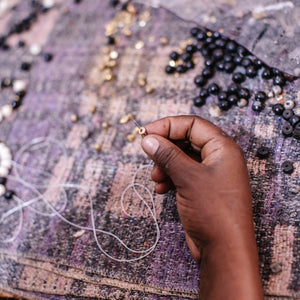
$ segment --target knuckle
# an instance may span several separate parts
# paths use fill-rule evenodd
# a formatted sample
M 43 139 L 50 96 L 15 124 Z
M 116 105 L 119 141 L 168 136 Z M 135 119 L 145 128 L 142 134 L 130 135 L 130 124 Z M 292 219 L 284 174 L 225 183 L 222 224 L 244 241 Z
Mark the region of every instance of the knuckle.
M 166 170 L 169 170 L 177 161 L 180 154 L 179 150 L 174 147 L 167 147 L 162 151 L 158 151 L 157 160 L 157 164 L 161 167 Z

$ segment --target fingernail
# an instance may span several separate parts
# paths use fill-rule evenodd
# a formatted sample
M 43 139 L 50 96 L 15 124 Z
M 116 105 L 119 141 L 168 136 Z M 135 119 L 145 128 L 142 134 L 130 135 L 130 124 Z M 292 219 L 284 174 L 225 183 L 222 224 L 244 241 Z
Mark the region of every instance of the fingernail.
M 143 140 L 142 142 L 142 146 L 145 152 L 150 155 L 154 155 L 156 152 L 159 146 L 159 144 L 158 140 L 150 136 L 146 136 Z

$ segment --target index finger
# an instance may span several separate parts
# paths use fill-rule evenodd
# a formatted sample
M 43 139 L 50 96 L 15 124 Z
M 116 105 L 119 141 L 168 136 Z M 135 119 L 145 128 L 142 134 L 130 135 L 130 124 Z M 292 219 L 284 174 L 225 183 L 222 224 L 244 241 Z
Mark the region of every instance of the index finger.
M 197 116 L 184 115 L 182 116 L 167 117 L 156 121 L 145 126 L 148 134 L 156 134 L 168 139 L 173 140 L 187 140 L 191 142 L 195 147 L 203 148 L 209 141 L 217 139 L 223 139 L 228 136 L 219 128 L 210 122 Z

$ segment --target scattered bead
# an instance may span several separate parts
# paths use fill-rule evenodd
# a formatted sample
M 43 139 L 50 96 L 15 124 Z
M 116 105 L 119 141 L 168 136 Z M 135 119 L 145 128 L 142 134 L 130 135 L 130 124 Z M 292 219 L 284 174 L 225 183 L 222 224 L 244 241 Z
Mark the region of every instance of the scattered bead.
M 23 62 L 21 65 L 20 69 L 23 71 L 29 71 L 31 67 L 31 64 L 27 62 Z
M 170 42 L 169 41 L 166 37 L 161 37 L 160 40 L 160 44 L 162 45 L 166 45 Z
M 248 100 L 243 98 L 241 98 L 237 103 L 238 107 L 242 108 L 247 106 L 248 104 Z
M 0 177 L 0 185 L 5 185 L 7 180 L 6 177 Z
M 218 98 L 221 102 L 222 101 L 226 100 L 227 102 L 227 92 L 223 91 L 222 91 L 218 93 Z
M 286 125 L 285 123 L 282 127 L 282 133 L 285 137 L 289 137 L 293 135 L 293 128 L 288 122 Z
M 277 262 L 275 262 L 271 264 L 270 267 L 271 271 L 273 274 L 277 274 L 281 272 L 282 271 L 282 267 L 281 263 Z
M 300 117 L 295 115 L 293 115 L 293 116 L 288 119 L 290 120 L 288 120 L 290 124 L 294 127 L 300 122 Z
M 250 65 L 246 68 L 246 76 L 250 78 L 254 78 L 257 74 L 257 71 L 255 67 L 256 66 Z
M 108 130 L 110 126 L 109 123 L 104 121 L 103 123 L 102 121 L 102 128 L 107 130 L 107 128 Z
M 294 129 L 293 133 L 293 137 L 297 139 L 298 140 L 300 140 L 300 123 L 297 123 Z
M 238 95 L 231 94 L 233 95 L 230 95 L 227 97 L 227 101 L 231 104 L 229 105 L 235 105 L 237 104 L 239 100 L 237 96 Z
M 254 101 L 252 105 L 252 110 L 257 112 L 261 112 L 262 111 L 264 107 L 262 102 L 258 101 Z
M 151 94 L 156 90 L 154 88 L 148 85 L 147 85 L 145 89 L 145 90 L 147 94 Z
M 289 109 L 285 109 L 282 114 L 282 115 L 285 120 L 289 120 L 293 115 L 293 111 Z
M 178 52 L 174 51 L 172 53 L 171 51 L 170 57 L 172 60 L 177 61 L 179 59 L 179 55 Z
M 72 114 L 70 118 L 73 123 L 74 121 L 74 123 L 78 121 L 78 116 L 76 114 Z
M 207 81 L 206 80 L 204 77 L 205 76 L 199 75 L 198 75 L 194 78 L 194 82 L 196 86 L 201 87 L 205 85 Z
M 143 136 L 144 135 L 148 134 L 147 133 L 146 128 L 145 127 L 141 127 L 140 126 L 139 131 L 138 133 Z
M 250 97 L 250 93 L 248 89 L 246 88 L 242 88 L 238 89 L 238 94 L 239 98 L 243 98 L 248 100 Z
M 50 62 L 52 60 L 53 56 L 53 55 L 49 53 L 45 53 L 43 56 L 45 62 Z
M 186 66 L 181 64 L 179 65 L 175 68 L 176 72 L 180 73 L 181 74 L 186 72 L 187 70 Z
M 284 77 L 285 76 L 283 76 L 278 75 L 274 77 L 273 82 L 274 85 L 278 85 L 282 87 L 283 86 L 285 85 L 286 81 Z
M 226 100 L 222 100 L 220 101 L 219 101 L 218 105 L 221 110 L 223 111 L 227 111 L 230 107 L 230 103 Z
M 139 50 L 143 48 L 144 46 L 144 42 L 142 41 L 138 41 L 135 45 L 135 49 Z
M 100 151 L 102 150 L 102 145 L 97 143 L 94 145 L 94 149 L 99 152 Z
M 262 146 L 260 147 L 259 147 L 256 153 L 256 156 L 261 159 L 264 159 L 268 157 L 270 153 L 270 149 L 268 147 Z
M 118 58 L 119 55 L 117 51 L 112 51 L 109 53 L 109 57 L 114 60 Z
M 231 73 L 235 70 L 236 66 L 233 62 L 226 62 L 224 65 L 224 71 L 227 73 Z
M 13 83 L 13 88 L 14 92 L 18 93 L 17 92 L 25 91 L 27 86 L 26 82 L 22 80 L 14 80 Z
M 8 200 L 12 199 L 12 198 L 14 194 L 14 192 L 10 190 L 6 190 L 5 195 L 4 193 L 4 198 Z
M 281 86 L 277 85 L 275 85 L 275 87 L 274 85 L 272 89 L 275 95 L 276 96 L 282 93 L 282 89 Z
M 1 113 L 4 118 L 6 118 L 10 117 L 13 111 L 13 110 L 12 106 L 7 104 L 8 105 L 4 105 L 1 109 Z
M 23 40 L 19 40 L 18 43 L 18 47 L 20 47 L 21 48 L 25 46 L 25 42 Z
M 126 137 L 129 142 L 133 142 L 135 139 L 135 135 L 133 134 L 128 134 L 130 135 L 126 135 L 128 136 Z
M 0 197 L 1 197 L 5 194 L 6 190 L 4 185 L 0 184 Z
M 279 103 L 272 106 L 272 108 L 273 112 L 277 115 L 282 115 L 282 114 L 284 110 L 284 106 L 281 104 Z
M 284 173 L 288 174 L 292 174 L 294 170 L 294 167 L 292 162 L 288 161 L 284 161 L 281 166 Z
M 272 71 L 269 69 L 264 69 L 261 76 L 262 76 L 263 79 L 271 79 L 273 76 Z
M 290 100 L 286 100 L 288 101 L 285 101 L 283 105 L 284 105 L 284 108 L 289 110 L 294 108 L 295 104 L 294 101 Z
M 200 107 L 204 105 L 206 101 L 204 100 L 206 99 L 199 96 L 195 97 L 195 99 L 194 97 L 193 102 L 196 107 Z
M 267 96 L 265 92 L 261 91 L 260 91 L 256 93 L 255 96 L 255 100 L 262 102 L 264 102 L 267 98 Z
M 202 72 L 202 76 L 206 79 L 209 79 L 213 77 L 214 73 L 213 69 L 209 68 L 204 68 Z
M 208 87 L 208 93 L 213 95 L 217 95 L 220 89 L 218 85 L 215 83 L 211 83 Z
M 236 83 L 241 83 L 245 81 L 246 79 L 245 75 L 239 72 L 235 72 L 237 73 L 233 73 L 232 78 L 232 80 Z
M 37 44 L 34 44 L 30 46 L 29 50 L 30 54 L 34 55 L 35 56 L 39 55 L 40 54 L 42 50 L 41 46 Z
M 172 66 L 168 65 L 165 67 L 165 71 L 167 74 L 171 74 L 175 72 L 175 68 Z
M 209 108 L 209 112 L 212 117 L 216 117 L 222 115 L 222 112 L 220 108 L 218 107 L 220 106 L 214 105 Z

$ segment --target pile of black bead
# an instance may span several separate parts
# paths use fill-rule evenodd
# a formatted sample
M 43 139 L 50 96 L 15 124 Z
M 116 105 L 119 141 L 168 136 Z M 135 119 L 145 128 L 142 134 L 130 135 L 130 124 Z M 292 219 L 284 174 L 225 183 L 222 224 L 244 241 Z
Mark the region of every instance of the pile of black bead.
M 167 65 L 165 69 L 167 74 L 178 73 L 184 73 L 195 67 L 193 57 L 196 52 L 200 52 L 203 56 L 205 60 L 203 71 L 194 78 L 195 86 L 201 88 L 199 93 L 194 99 L 194 105 L 199 107 L 205 104 L 207 98 L 212 95 L 216 95 L 219 101 L 218 104 L 219 108 L 224 111 L 228 110 L 232 107 L 237 105 L 241 107 L 247 106 L 252 92 L 240 85 L 248 78 L 256 78 L 261 68 L 260 76 L 265 80 L 272 80 L 274 85 L 278 89 L 282 90 L 286 83 L 286 78 L 284 74 L 277 69 L 268 67 L 262 62 L 256 58 L 245 48 L 229 38 L 222 36 L 219 32 L 215 32 L 205 29 L 195 27 L 190 30 L 191 37 L 195 38 L 196 42 L 188 45 L 185 50 L 181 55 L 174 50 L 170 55 L 170 59 L 174 61 L 182 60 L 182 64 L 179 64 L 175 67 Z M 283 118 L 289 122 L 282 127 L 282 133 L 286 136 L 293 136 L 300 140 L 300 118 L 294 114 L 291 108 L 288 113 L 282 104 L 274 104 L 273 111 L 278 115 L 283 115 Z M 216 83 L 210 81 L 218 71 L 232 74 L 231 78 L 232 82 L 228 86 L 226 90 L 222 90 Z M 254 96 L 254 100 L 252 103 L 252 109 L 256 112 L 261 112 L 264 108 L 267 97 L 266 93 L 262 91 L 258 91 Z M 245 72 L 234 72 L 238 66 Z

